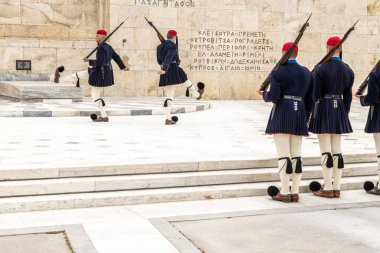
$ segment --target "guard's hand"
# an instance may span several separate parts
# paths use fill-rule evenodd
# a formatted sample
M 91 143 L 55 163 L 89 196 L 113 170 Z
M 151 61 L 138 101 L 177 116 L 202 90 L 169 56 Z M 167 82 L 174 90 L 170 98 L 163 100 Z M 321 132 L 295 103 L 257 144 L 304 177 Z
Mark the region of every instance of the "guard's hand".
M 89 60 L 86 56 L 85 58 L 83 58 L 84 63 L 85 62 L 89 62 Z
M 158 73 L 159 75 L 163 75 L 167 73 L 166 72 L 162 70 L 159 70 Z
M 126 71 L 126 72 L 130 70 L 128 67 L 126 67 L 122 70 L 125 71 Z
M 354 94 L 356 95 L 354 95 L 355 97 L 361 99 L 359 98 L 363 95 Z
M 257 90 L 257 92 L 261 97 L 263 95 L 264 91 L 260 90 Z

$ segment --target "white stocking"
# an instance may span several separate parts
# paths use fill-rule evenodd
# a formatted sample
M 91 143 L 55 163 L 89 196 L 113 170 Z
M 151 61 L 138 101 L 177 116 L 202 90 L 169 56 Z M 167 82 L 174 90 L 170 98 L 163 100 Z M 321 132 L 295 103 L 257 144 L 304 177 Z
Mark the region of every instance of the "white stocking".
M 290 189 L 289 191 L 290 184 L 290 180 L 291 174 L 288 174 L 286 170 L 287 170 L 287 166 L 290 161 L 290 136 L 288 135 L 276 134 L 277 135 L 273 135 L 276 146 L 278 156 L 279 160 L 278 162 L 279 172 L 281 182 L 281 186 L 280 193 L 284 195 L 290 194 Z
M 299 162 L 298 166 L 301 166 L 301 172 L 302 170 L 301 150 L 302 144 L 302 136 L 290 136 L 290 151 L 292 159 L 292 165 L 293 169 L 292 178 L 292 185 L 291 190 L 292 190 L 291 194 L 298 194 L 299 192 L 299 187 L 301 180 L 302 176 L 302 172 L 300 173 L 296 173 L 297 165 Z
M 378 182 L 380 182 L 380 134 L 373 134 L 374 139 L 376 148 L 376 150 L 378 158 L 377 157 L 378 168 L 377 173 L 378 171 Z
M 342 158 L 341 149 L 341 135 L 337 134 L 333 134 L 335 135 L 331 135 L 332 152 L 333 156 L 333 179 L 334 177 L 333 186 L 333 190 L 340 190 L 341 180 L 343 169 L 338 167 L 344 167 L 343 156 Z M 341 159 L 341 166 L 338 166 Z
M 200 94 L 199 93 L 196 89 L 195 87 L 190 80 L 187 80 L 184 84 L 186 88 L 188 88 L 192 97 L 197 98 L 199 98 Z
M 165 108 L 166 119 L 171 119 L 170 115 L 171 117 L 172 103 L 173 105 L 172 100 L 174 99 L 175 87 L 174 85 L 169 85 L 164 88 L 166 95 L 166 104 L 167 106 Z
M 100 96 L 103 88 L 101 87 L 99 87 L 91 86 L 91 96 L 94 102 L 96 103 L 101 114 L 101 117 L 104 118 L 108 117 L 108 116 L 103 105 L 103 102 Z
M 333 190 L 332 189 L 333 165 L 329 164 L 330 160 L 331 158 L 332 160 L 331 147 L 331 135 L 327 134 L 319 134 L 318 137 L 321 154 L 322 154 L 321 159 L 321 164 L 323 175 L 324 181 L 324 185 L 323 189 L 327 191 Z

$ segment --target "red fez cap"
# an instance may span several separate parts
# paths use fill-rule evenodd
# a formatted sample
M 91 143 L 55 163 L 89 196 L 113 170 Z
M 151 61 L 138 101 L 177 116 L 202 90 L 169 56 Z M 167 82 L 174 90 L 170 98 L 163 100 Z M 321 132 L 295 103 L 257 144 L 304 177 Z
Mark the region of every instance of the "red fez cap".
M 97 34 L 106 36 L 107 35 L 107 31 L 103 30 L 99 30 L 98 29 Z
M 170 34 L 174 36 L 177 36 L 177 32 L 174 30 L 170 30 L 166 33 L 169 34 Z
M 332 37 L 327 40 L 327 45 L 330 46 L 337 46 L 341 40 L 339 37 Z
M 293 42 L 288 42 L 284 44 L 282 50 L 282 51 L 286 51 L 290 49 L 290 48 L 293 44 Z M 293 52 L 298 52 L 298 45 L 294 48 Z

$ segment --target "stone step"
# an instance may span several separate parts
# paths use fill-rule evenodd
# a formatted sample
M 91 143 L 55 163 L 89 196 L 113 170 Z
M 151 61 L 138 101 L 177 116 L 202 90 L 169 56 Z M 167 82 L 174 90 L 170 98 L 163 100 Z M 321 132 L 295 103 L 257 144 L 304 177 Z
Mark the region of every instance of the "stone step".
M 102 176 L 125 175 L 164 173 L 193 172 L 244 169 L 268 168 L 277 166 L 277 159 L 271 158 L 272 159 L 251 160 L 210 161 L 190 162 L 151 164 L 118 165 L 102 166 L 77 167 L 59 168 L 20 168 L 0 169 L 0 181 L 9 180 L 43 179 L 54 178 L 66 178 L 81 177 Z M 376 162 L 376 154 L 358 154 L 344 155 L 345 163 L 359 163 Z M 320 164 L 320 157 L 305 157 L 303 160 L 304 165 L 316 165 Z
M 95 192 L 131 190 L 164 188 L 198 186 L 260 182 L 279 181 L 278 168 L 263 168 L 261 169 L 243 169 L 235 170 L 213 171 L 170 173 L 135 175 L 107 176 L 71 178 L 46 179 L 32 180 L 8 181 L 0 182 L 0 197 L 23 196 L 57 194 Z M 360 164 L 347 164 L 343 174 L 344 177 L 355 176 L 366 176 L 375 175 L 377 167 L 375 163 L 362 163 Z M 308 179 L 321 178 L 322 174 L 320 166 L 304 166 L 303 179 Z
M 231 184 L 208 186 L 184 187 L 157 189 L 134 190 L 109 192 L 87 193 L 51 195 L 19 197 L 0 198 L 0 213 L 35 211 L 61 209 L 82 208 L 108 206 L 140 204 L 180 201 L 188 201 L 208 199 L 233 198 L 238 197 L 265 196 L 267 187 L 271 185 L 279 185 L 279 182 L 261 182 L 259 183 Z M 362 189 L 363 182 L 369 180 L 373 181 L 376 180 L 376 176 L 366 176 L 364 177 L 347 177 L 342 179 L 342 190 L 355 190 Z M 301 193 L 309 191 L 308 186 L 311 180 L 303 180 L 300 189 Z
M 84 95 L 82 87 L 79 88 L 74 85 L 70 84 L 59 84 L 47 81 L 0 81 L 0 93 L 2 96 L 14 99 L 18 101 L 30 101 L 37 102 L 42 101 L 45 99 L 69 99 L 75 102 L 82 101 Z

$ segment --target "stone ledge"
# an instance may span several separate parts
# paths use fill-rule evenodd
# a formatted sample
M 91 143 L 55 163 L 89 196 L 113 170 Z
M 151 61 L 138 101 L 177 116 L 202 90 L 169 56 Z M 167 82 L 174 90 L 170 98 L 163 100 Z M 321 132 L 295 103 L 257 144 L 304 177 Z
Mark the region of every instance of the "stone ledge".
M 70 99 L 73 101 L 82 101 L 83 97 L 83 88 L 79 88 L 71 84 L 58 84 L 51 82 L 19 81 L 0 81 L 0 92 L 1 96 L 14 100 L 19 101 L 40 102 L 46 99 Z

